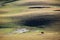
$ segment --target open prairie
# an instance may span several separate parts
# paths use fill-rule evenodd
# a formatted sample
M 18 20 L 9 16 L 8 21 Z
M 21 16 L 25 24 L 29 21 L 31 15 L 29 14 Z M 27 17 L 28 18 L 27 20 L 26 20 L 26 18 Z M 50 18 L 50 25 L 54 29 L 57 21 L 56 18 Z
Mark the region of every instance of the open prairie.
M 51 32 L 43 31 L 46 33 L 42 34 L 40 33 L 41 31 L 40 32 L 36 31 L 32 31 L 30 32 L 19 34 L 20 33 L 16 34 L 10 34 L 0 35 L 0 40 L 60 40 L 60 34 L 57 32 Z
M 0 3 L 0 40 L 60 40 L 60 1 L 58 0 L 17 0 L 19 1 L 15 1 L 13 2 L 7 3 L 3 6 L 2 7 Z M 30 31 L 26 32 L 20 33 L 17 33 L 20 32 L 21 30 L 22 29 L 25 28 Z M 12 32 L 15 32 L 17 29 L 20 29 L 17 31 L 19 32 L 14 33 Z M 27 30 L 22 30 L 22 31 L 26 31 Z M 43 32 L 45 33 L 40 33 Z

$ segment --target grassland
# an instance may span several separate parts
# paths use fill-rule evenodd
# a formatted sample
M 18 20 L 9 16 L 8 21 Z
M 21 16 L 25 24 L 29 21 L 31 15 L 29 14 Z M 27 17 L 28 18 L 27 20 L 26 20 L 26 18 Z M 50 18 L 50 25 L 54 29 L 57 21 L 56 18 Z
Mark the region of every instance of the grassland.
M 11 32 L 15 29 L 13 28 L 0 28 L 0 35 L 3 35 Z
M 51 15 L 57 15 L 58 18 L 58 15 L 59 15 L 60 18 L 60 14 L 59 14 L 56 13 L 60 13 L 59 11 L 57 12 L 58 11 L 55 12 L 54 10 L 60 10 L 60 7 L 58 6 L 59 7 L 55 6 L 47 5 L 45 6 L 50 6 L 51 8 L 35 9 L 29 9 L 29 6 L 20 6 L 20 2 L 22 3 L 31 2 L 37 2 L 34 0 L 28 0 L 30 1 L 26 0 L 22 0 L 22 1 L 18 1 L 6 4 L 6 6 L 0 7 L 0 27 L 12 27 L 10 28 L 0 28 L 0 40 L 60 40 L 60 22 L 55 22 L 57 23 L 53 25 L 52 23 L 53 26 L 49 25 L 48 28 L 44 29 L 36 28 L 35 27 L 32 31 L 20 34 L 21 33 L 14 34 L 10 33 L 12 32 L 19 28 L 26 28 L 30 27 L 28 25 L 27 27 L 23 25 L 24 26 L 20 26 L 20 23 L 19 25 L 14 22 L 18 22 L 17 23 L 21 20 L 20 17 L 21 15 L 22 19 L 28 19 L 33 17 L 34 18 L 36 17 L 34 16 L 41 15 L 39 16 L 44 15 L 48 15 L 46 14 Z M 58 3 L 59 2 L 53 1 L 50 0 L 49 3 L 53 3 L 54 4 L 56 2 L 58 5 Z M 44 33 L 45 34 L 41 34 L 42 30 Z M 46 0 L 45 2 L 47 2 Z M 18 3 L 19 5 L 17 5 Z M 45 0 L 42 0 L 43 1 Z M 31 5 L 30 4 L 30 6 L 31 6 Z M 59 24 L 59 25 L 58 26 L 58 24 Z M 49 27 L 50 27 L 50 28 L 49 29 Z M 35 30 L 36 29 L 38 30 Z M 40 1 L 40 0 L 39 0 L 39 1 Z
M 8 34 L 6 33 L 12 32 L 12 29 L 14 28 L 7 28 L 9 29 L 6 28 L 4 29 L 0 29 L 0 40 L 54 40 L 52 39 L 56 40 L 60 40 L 60 35 L 56 32 L 51 32 L 44 30 L 39 30 L 38 32 L 38 30 L 25 33 L 19 34 L 21 33 L 15 34 L 11 34 L 13 33 Z M 43 34 L 39 33 L 42 31 L 46 32 Z M 1 33 L 3 34 L 5 35 L 1 35 Z
M 3 6 L 5 7 L 1 7 L 0 10 L 1 11 L 2 11 L 0 14 L 11 14 L 15 13 L 13 14 L 22 12 L 27 9 L 27 7 L 19 6 L 21 7 L 17 6 L 18 7 L 14 6 L 16 7 L 12 6 Z M 7 13 L 2 13 L 2 12 L 6 12 Z

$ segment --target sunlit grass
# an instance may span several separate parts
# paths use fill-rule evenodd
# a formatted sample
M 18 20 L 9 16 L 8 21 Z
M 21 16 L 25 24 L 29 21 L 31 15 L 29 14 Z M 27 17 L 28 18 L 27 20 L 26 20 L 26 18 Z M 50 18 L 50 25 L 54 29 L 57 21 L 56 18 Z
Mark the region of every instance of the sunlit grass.
M 12 33 L 8 34 L 8 35 L 5 33 L 13 32 L 13 30 L 9 28 L 4 28 L 6 29 L 0 29 L 1 32 L 0 33 L 6 34 L 6 35 L 1 35 L 0 38 L 2 40 L 51 40 L 55 39 L 56 40 L 60 39 L 59 33 L 58 35 L 56 32 L 48 32 L 47 30 L 47 32 L 44 30 L 43 29 L 44 33 L 45 34 L 41 34 L 41 30 L 37 32 L 38 31 L 33 31 L 20 34 L 21 33 L 13 34 Z
M 7 11 L 5 14 L 11 14 L 20 13 L 28 9 L 27 8 L 26 6 L 3 6 L 5 7 L 1 7 L 0 10 L 4 11 L 2 12 Z M 2 14 L 2 13 L 1 12 L 1 14 Z
M 11 6 L 7 5 L 7 6 L 0 7 L 0 16 L 2 13 L 2 15 L 7 14 L 15 14 L 16 13 L 17 14 L 22 12 L 28 9 L 26 8 L 28 7 L 23 6 L 25 7 L 21 6 Z M 0 23 L 14 22 L 18 20 L 14 20 L 10 18 L 1 18 L 1 16 L 0 17 Z
M 2 34 L 6 34 L 11 32 L 15 29 L 13 28 L 0 28 L 0 36 Z

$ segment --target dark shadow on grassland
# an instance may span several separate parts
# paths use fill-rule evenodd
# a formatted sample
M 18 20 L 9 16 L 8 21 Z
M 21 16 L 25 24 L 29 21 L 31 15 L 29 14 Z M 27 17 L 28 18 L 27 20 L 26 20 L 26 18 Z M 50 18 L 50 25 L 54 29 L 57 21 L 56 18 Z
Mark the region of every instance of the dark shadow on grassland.
M 60 10 L 53 10 L 56 11 L 60 11 Z
M 60 21 L 60 18 L 58 17 L 53 16 L 55 15 L 45 15 L 41 16 L 42 15 L 38 16 L 34 16 L 30 18 L 26 18 L 22 19 L 22 21 L 15 22 L 19 25 L 21 25 L 24 26 L 22 25 L 26 26 L 35 27 L 48 26 L 54 23 L 55 22 Z
M 50 8 L 52 7 L 47 7 L 41 6 L 43 7 L 39 6 L 31 6 L 33 7 L 29 7 L 29 9 L 32 9 L 39 8 L 37 9 L 42 8 Z
M 52 25 L 53 23 L 58 22 L 60 21 L 60 15 L 49 15 L 49 14 L 44 14 L 44 15 L 42 15 L 43 13 L 42 14 L 36 14 L 36 13 L 34 14 L 23 15 L 23 16 L 13 16 L 13 17 L 5 17 L 5 19 L 8 19 L 8 18 L 14 20 L 16 22 L 6 23 L 6 27 L 10 26 L 9 27 L 17 27 L 17 26 L 28 26 L 28 27 L 42 27 L 42 26 L 45 26 L 46 27 L 46 26 L 49 27 L 49 25 Z M 5 25 L 3 24 L 3 25 Z M 7 25 L 9 25 L 7 26 Z M 35 14 L 36 14 L 36 15 Z M 4 18 L 3 18 L 4 19 Z M 15 20 L 16 20 L 16 21 Z

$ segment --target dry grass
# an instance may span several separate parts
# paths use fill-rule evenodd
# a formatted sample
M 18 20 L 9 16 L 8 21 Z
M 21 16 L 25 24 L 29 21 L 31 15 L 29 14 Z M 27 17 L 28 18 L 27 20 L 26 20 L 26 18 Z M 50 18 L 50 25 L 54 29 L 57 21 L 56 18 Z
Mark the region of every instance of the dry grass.
M 51 15 L 54 14 L 55 15 L 55 11 L 52 10 L 57 10 L 57 9 L 60 9 L 60 7 L 59 8 L 55 8 L 56 7 L 48 8 L 48 9 L 45 8 L 45 9 L 32 9 L 31 10 L 29 9 L 27 10 L 27 8 L 26 7 L 10 7 L 10 6 L 8 7 L 7 5 L 6 7 L 2 7 L 2 8 L 0 8 L 0 13 L 6 13 L 6 14 L 0 14 L 0 23 L 2 23 L 3 22 L 4 23 L 4 22 L 6 23 L 6 22 L 11 22 L 12 20 L 9 19 L 1 19 L 1 17 L 5 18 L 5 17 L 12 17 L 12 16 L 15 17 L 15 16 L 29 16 L 29 15 L 37 15 L 35 13 L 38 13 L 38 15 L 43 13 L 43 14 L 47 14 L 48 13 L 48 14 L 51 14 Z M 0 31 L 0 40 L 60 40 L 60 34 L 57 33 L 56 32 L 47 32 L 45 34 L 40 34 L 40 32 L 35 32 L 33 31 L 34 32 L 22 33 L 22 34 L 20 34 L 18 33 L 18 34 L 4 34 L 4 30 L 3 31 Z M 41 0 L 48 3 L 55 3 L 55 1 L 47 0 L 47 1 Z M 32 1 L 32 2 L 36 0 L 30 0 L 28 1 L 28 0 L 24 0 L 22 3 L 31 2 Z M 5 31 L 6 32 L 8 31 L 9 32 L 10 29 Z M 47 12 L 47 13 L 44 13 Z M 6 9 L 8 9 L 6 10 Z M 3 10 L 1 11 L 1 10 Z M 7 13 L 7 12 L 9 12 Z M 48 2 L 47 1 L 48 1 Z M 20 2 L 19 2 L 20 3 Z M 57 2 L 56 2 L 57 3 Z M 3 11 L 4 10 L 4 11 Z M 57 12 L 56 12 L 57 13 Z
M 60 40 L 60 35 L 55 32 L 47 32 L 44 34 L 40 34 L 40 32 L 30 32 L 28 33 L 16 34 L 4 35 L 0 35 L 0 40 Z

